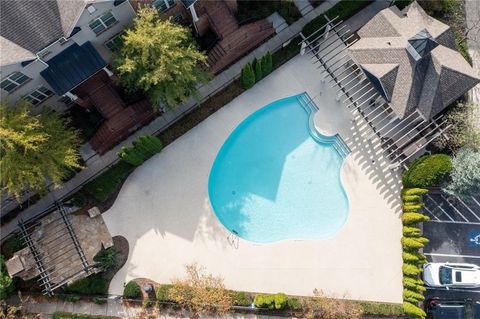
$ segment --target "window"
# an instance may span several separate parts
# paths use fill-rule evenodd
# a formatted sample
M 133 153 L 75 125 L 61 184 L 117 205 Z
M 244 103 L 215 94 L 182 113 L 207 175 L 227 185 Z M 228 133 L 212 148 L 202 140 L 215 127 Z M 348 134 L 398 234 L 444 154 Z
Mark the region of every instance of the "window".
M 161 11 L 165 11 L 174 6 L 175 4 L 175 0 L 155 0 L 153 1 L 153 5 L 157 10 Z
M 66 105 L 67 106 L 71 105 L 73 102 L 71 98 L 65 95 L 61 97 L 58 101 Z
M 439 271 L 440 283 L 444 285 L 447 285 L 452 284 L 452 269 L 447 267 L 441 266 L 440 265 Z
M 30 78 L 20 72 L 15 72 L 11 74 L 1 82 L 0 87 L 4 90 L 10 93 L 11 92 L 29 80 L 30 80 Z
M 107 12 L 89 23 L 89 26 L 96 35 L 98 35 L 110 27 L 115 23 L 118 21 L 116 19 L 111 12 Z
M 54 94 L 53 93 L 53 92 L 46 88 L 42 86 L 37 89 L 28 95 L 24 97 L 25 100 L 29 102 L 33 105 L 35 106 L 41 103 Z
M 123 38 L 124 32 L 123 32 L 116 34 L 116 35 L 104 43 L 106 47 L 112 51 L 116 50 L 121 46 L 123 42 Z

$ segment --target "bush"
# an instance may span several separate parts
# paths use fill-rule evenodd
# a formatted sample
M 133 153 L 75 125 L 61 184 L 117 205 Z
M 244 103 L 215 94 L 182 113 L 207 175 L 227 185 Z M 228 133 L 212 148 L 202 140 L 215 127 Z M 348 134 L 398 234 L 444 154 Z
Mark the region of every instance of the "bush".
M 159 286 L 156 291 L 156 299 L 159 301 L 163 302 L 167 302 L 171 301 L 170 297 L 169 296 L 169 291 L 171 287 L 171 285 L 165 284 Z
M 404 302 L 403 305 L 404 310 L 406 314 L 413 316 L 417 318 L 421 318 L 422 319 L 426 317 L 426 314 L 422 309 L 415 305 L 409 302 Z
M 55 319 L 116 319 L 116 317 L 104 316 L 99 316 L 82 314 L 78 314 L 62 312 L 55 312 L 52 318 Z
M 100 305 L 102 305 L 108 302 L 107 301 L 106 299 L 94 298 L 93 300 L 95 304 Z
M 475 151 L 471 149 L 462 149 L 453 157 L 453 171 L 451 175 L 451 180 L 444 190 L 449 193 L 461 197 L 466 197 L 478 195 L 480 192 L 480 151 Z
M 428 190 L 420 188 L 406 188 L 402 191 L 404 197 L 405 196 L 412 196 L 416 195 L 418 196 L 422 196 L 427 193 L 428 193 Z
M 273 55 L 269 52 L 268 51 L 264 57 L 263 57 L 261 61 L 262 65 L 263 77 L 264 77 L 271 73 L 273 69 L 272 56 Z
M 401 240 L 402 246 L 403 244 L 404 249 L 419 249 L 424 247 L 424 243 L 420 238 L 402 237 Z
M 421 294 L 417 293 L 417 292 L 406 289 L 404 289 L 403 294 L 403 298 L 408 301 L 413 302 L 419 302 L 424 300 L 426 298 Z
M 71 284 L 67 286 L 64 290 L 69 293 L 74 293 L 82 295 L 103 295 L 107 294 L 108 290 L 108 284 L 107 280 L 101 277 L 97 273 L 88 277 L 80 279 L 75 281 Z
M 3 300 L 9 297 L 14 291 L 13 281 L 11 277 L 8 275 L 4 261 L 4 259 L 3 255 L 0 255 L 0 300 Z
M 421 213 L 407 212 L 408 213 L 403 213 L 402 218 L 403 223 L 407 225 L 411 225 L 417 223 L 427 221 L 429 220 L 429 217 Z
M 422 271 L 422 270 L 419 266 L 412 264 L 406 263 L 402 266 L 402 270 L 404 274 L 404 275 L 411 276 L 415 276 L 419 275 Z
M 277 309 L 277 310 L 285 308 L 285 307 L 287 304 L 287 298 L 285 294 L 283 293 L 276 293 L 274 297 L 274 301 L 275 309 Z
M 85 191 L 92 195 L 96 200 L 100 202 L 104 202 L 109 199 L 112 194 L 116 191 L 118 187 L 134 169 L 135 167 L 123 161 L 120 161 L 105 172 L 84 186 Z
M 418 264 L 420 260 L 419 257 L 414 254 L 407 252 L 403 252 L 402 255 L 403 261 L 406 262 L 414 264 Z
M 263 308 L 274 309 L 275 307 L 275 300 L 273 295 L 260 294 L 256 294 L 258 295 L 255 295 L 254 302 L 255 307 L 259 308 Z
M 133 142 L 133 147 L 122 147 L 118 155 L 122 160 L 134 166 L 138 166 L 142 164 L 146 160 L 162 150 L 163 146 L 159 138 L 152 136 L 140 136 L 137 140 Z
M 261 60 L 257 61 L 256 60 L 255 67 L 255 80 L 256 82 L 260 81 L 263 77 L 262 65 Z
M 423 156 L 413 162 L 409 165 L 407 170 L 403 173 L 402 180 L 404 187 L 419 187 L 424 188 L 428 187 L 439 186 L 443 180 L 452 170 L 452 162 L 449 156 L 445 154 L 435 154 Z
M 407 204 L 402 205 L 402 208 L 404 212 L 418 212 L 422 208 L 423 204 L 411 204 L 405 203 Z
M 68 302 L 70 302 L 74 303 L 79 301 L 80 299 L 80 297 L 79 296 L 71 295 L 60 295 L 59 294 L 58 299 Z
M 289 44 L 283 47 L 274 53 L 272 55 L 272 68 L 275 69 L 277 68 L 295 56 L 299 53 L 300 53 L 300 48 L 301 48 L 299 44 L 301 40 L 301 36 L 297 36 L 291 40 Z
M 405 287 L 412 290 L 419 290 L 417 289 L 419 286 L 423 288 L 422 290 L 426 288 L 423 287 L 423 282 L 421 279 L 412 277 L 404 277 L 403 279 L 403 283 L 404 287 Z
M 117 262 L 118 250 L 114 247 L 108 247 L 110 248 L 100 250 L 94 257 L 93 260 L 99 264 L 97 266 L 100 271 L 100 272 L 104 272 L 111 268 L 115 266 Z
M 292 310 L 299 310 L 303 307 L 302 306 L 300 302 L 297 298 L 288 298 L 287 303 L 287 307 Z
M 12 257 L 14 253 L 20 250 L 26 246 L 23 241 L 19 236 L 20 235 L 14 235 L 5 240 L 1 248 L 3 256 L 4 254 L 5 259 L 8 259 Z
M 125 287 L 124 286 L 123 296 L 128 299 L 136 299 L 140 297 L 141 295 L 141 289 L 139 285 L 134 281 L 129 281 Z
M 249 63 L 247 63 L 242 70 L 241 75 L 241 82 L 244 89 L 248 89 L 252 87 L 255 83 L 255 74 L 253 70 L 252 65 Z
M 373 302 L 365 301 L 361 301 L 356 303 L 359 304 L 363 311 L 364 315 L 369 315 L 394 317 L 398 317 L 404 315 L 404 313 L 402 305 L 385 303 Z
M 419 228 L 410 226 L 403 226 L 403 235 L 407 237 L 416 237 L 420 236 L 421 231 Z
M 421 199 L 419 195 L 404 195 L 406 196 L 402 196 L 402 201 L 403 199 L 404 204 L 416 204 L 420 203 L 420 199 Z
M 138 151 L 134 148 L 123 146 L 120 150 L 117 155 L 124 161 L 134 166 L 140 166 L 145 160 L 144 156 L 143 155 L 138 153 Z
M 250 294 L 246 292 L 240 291 L 234 291 L 233 293 L 232 291 L 232 296 L 234 304 L 234 305 L 239 306 L 250 306 L 252 303 L 252 298 Z

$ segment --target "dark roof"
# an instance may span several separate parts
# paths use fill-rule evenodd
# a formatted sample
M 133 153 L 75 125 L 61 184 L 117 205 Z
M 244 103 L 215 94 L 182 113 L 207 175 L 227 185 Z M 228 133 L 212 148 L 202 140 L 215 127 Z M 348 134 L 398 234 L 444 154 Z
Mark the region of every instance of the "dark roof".
M 412 47 L 421 59 L 422 58 L 432 51 L 438 44 L 432 37 L 429 32 L 425 29 L 422 30 L 408 40 L 408 41 L 411 46 L 406 48 L 415 58 L 415 53 L 411 51 Z
M 185 7 L 186 8 L 188 8 L 194 4 L 197 0 L 181 0 L 181 1 Z
M 75 43 L 51 59 L 47 61 L 48 68 L 40 72 L 41 75 L 53 89 L 57 95 L 62 95 L 71 90 L 88 78 L 106 66 L 106 63 L 90 42 L 87 42 L 80 46 Z
M 362 67 L 363 70 L 365 74 L 368 79 L 376 89 L 382 96 L 386 101 L 390 101 L 390 99 L 387 94 L 380 80 L 375 76 L 364 68 Z
M 63 36 L 67 37 L 85 6 L 85 0 L 38 0 L 34 1 L 20 0 L 0 0 L 0 35 L 4 38 L 18 46 L 32 53 L 36 53 Z M 10 52 L 2 52 L 2 54 L 10 54 Z

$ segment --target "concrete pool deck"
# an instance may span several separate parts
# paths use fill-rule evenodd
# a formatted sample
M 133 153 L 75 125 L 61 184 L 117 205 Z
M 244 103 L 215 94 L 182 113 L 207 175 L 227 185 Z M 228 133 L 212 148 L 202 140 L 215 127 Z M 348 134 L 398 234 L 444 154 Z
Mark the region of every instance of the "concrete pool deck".
M 377 139 L 369 140 L 370 130 L 361 119 L 355 120 L 351 113 L 336 99 L 336 89 L 324 79 L 308 57 L 297 56 L 178 139 L 134 171 L 124 184 L 113 206 L 103 216 L 112 236 L 119 235 L 126 237 L 130 245 L 129 259 L 112 281 L 108 292 L 121 295 L 124 283 L 134 278 L 143 277 L 167 284 L 172 278 L 185 275 L 184 265 L 198 261 L 208 272 L 224 277 L 227 288 L 256 292 L 283 292 L 294 295 L 311 295 L 314 288 L 321 289 L 328 295 L 353 299 L 401 303 L 402 299 L 401 223 L 399 201 L 400 182 L 398 174 L 387 169 L 388 164 L 379 151 Z M 330 134 L 338 132 L 353 152 L 345 160 L 341 175 L 349 201 L 350 211 L 346 224 L 334 237 L 324 240 L 290 240 L 267 244 L 255 244 L 239 239 L 238 245 L 231 245 L 228 239 L 229 233 L 217 219 L 211 208 L 208 196 L 208 176 L 217 152 L 234 128 L 251 113 L 269 103 L 284 97 L 298 94 L 305 91 L 313 98 L 320 110 L 315 117 L 315 124 L 323 133 Z

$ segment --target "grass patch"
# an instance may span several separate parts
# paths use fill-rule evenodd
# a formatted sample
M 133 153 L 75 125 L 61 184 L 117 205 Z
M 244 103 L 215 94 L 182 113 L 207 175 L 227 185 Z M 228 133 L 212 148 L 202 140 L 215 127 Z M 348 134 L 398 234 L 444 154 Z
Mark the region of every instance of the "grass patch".
M 52 318 L 55 319 L 116 319 L 119 317 L 105 316 L 96 316 L 92 315 L 78 314 L 63 312 L 55 312 Z
M 248 0 L 239 0 L 237 3 L 237 8 L 236 19 L 240 25 L 249 23 L 266 18 L 275 12 L 278 12 L 284 19 L 290 25 L 301 17 L 301 14 L 292 0 L 272 0 L 268 1 Z
M 84 186 L 84 190 L 95 198 L 97 201 L 102 202 L 108 200 L 111 195 L 116 191 L 118 187 L 134 169 L 135 167 L 123 161 L 120 161 L 105 172 Z

